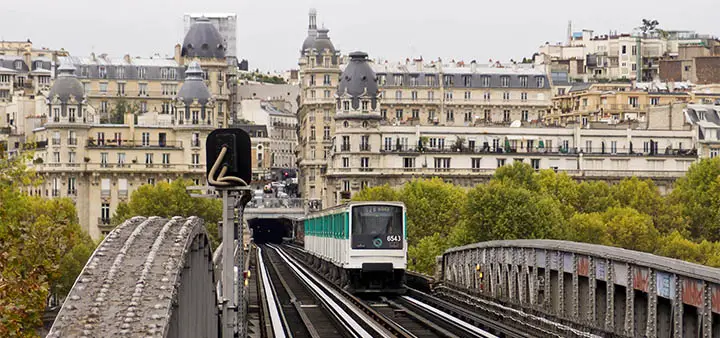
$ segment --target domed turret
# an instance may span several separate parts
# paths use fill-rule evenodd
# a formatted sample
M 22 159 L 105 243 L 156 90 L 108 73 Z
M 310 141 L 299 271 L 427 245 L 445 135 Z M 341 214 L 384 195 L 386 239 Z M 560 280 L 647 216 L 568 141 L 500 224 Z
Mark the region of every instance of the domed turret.
M 308 35 L 303 43 L 301 50 L 301 54 L 303 54 L 309 49 L 313 48 L 317 35 L 316 17 L 317 13 L 315 9 L 311 9 L 309 13 Z
M 183 57 L 218 58 L 225 58 L 226 46 L 223 37 L 207 18 L 202 17 L 196 20 L 187 33 L 182 46 L 181 54 Z
M 322 28 L 317 31 L 318 35 L 315 39 L 313 46 L 317 53 L 322 54 L 329 50 L 333 55 L 336 51 L 328 35 L 329 30 L 325 28 Z
M 63 63 L 58 69 L 58 76 L 50 90 L 48 98 L 51 101 L 57 97 L 61 103 L 67 103 L 73 96 L 78 103 L 83 102 L 85 94 L 83 85 L 77 78 L 74 73 L 75 71 L 75 67 L 68 63 Z
M 378 86 L 375 74 L 368 62 L 368 55 L 363 52 L 354 52 L 350 54 L 350 61 L 340 77 L 337 94 L 340 101 L 350 100 L 352 109 L 356 110 L 360 108 L 360 100 L 370 100 L 371 106 L 374 111 L 377 105 Z
M 196 98 L 201 105 L 205 105 L 211 97 L 210 92 L 203 79 L 203 72 L 198 62 L 196 61 L 192 61 L 185 72 L 185 80 L 177 95 L 179 99 L 187 105 L 190 105 Z

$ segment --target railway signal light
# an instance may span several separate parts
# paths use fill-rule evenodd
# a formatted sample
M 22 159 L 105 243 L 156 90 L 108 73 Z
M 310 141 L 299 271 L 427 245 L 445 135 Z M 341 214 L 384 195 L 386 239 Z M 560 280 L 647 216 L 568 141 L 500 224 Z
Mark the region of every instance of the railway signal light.
M 249 135 L 243 129 L 216 129 L 209 134 L 206 141 L 206 164 L 208 179 L 208 183 L 213 186 L 228 187 L 248 185 L 250 183 L 252 175 L 251 170 L 251 143 Z

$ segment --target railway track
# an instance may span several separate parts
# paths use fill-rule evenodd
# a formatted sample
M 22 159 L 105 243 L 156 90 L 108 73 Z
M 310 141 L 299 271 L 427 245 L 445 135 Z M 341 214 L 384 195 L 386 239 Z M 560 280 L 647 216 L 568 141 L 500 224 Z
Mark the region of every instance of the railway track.
M 495 335 L 463 320 L 450 316 L 443 310 L 412 297 L 377 297 L 373 299 L 361 299 L 343 290 L 319 277 L 302 262 L 303 251 L 298 248 L 283 247 L 271 245 L 258 247 L 263 259 L 261 263 L 267 271 L 267 277 L 261 276 L 266 286 L 267 298 L 274 298 L 268 304 L 276 309 L 273 321 L 273 334 L 277 337 L 413 337 L 419 338 L 442 337 L 454 338 L 459 337 L 503 337 L 507 335 Z

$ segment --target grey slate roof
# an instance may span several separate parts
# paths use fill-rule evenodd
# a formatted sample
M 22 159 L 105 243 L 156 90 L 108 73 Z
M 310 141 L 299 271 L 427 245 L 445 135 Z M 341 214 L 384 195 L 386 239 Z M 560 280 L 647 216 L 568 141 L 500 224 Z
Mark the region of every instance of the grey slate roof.
M 32 70 L 41 69 L 50 70 L 52 65 L 51 61 L 46 58 L 42 58 L 38 57 L 31 60 L 31 65 L 27 65 L 23 57 L 22 56 L 6 55 L 0 55 L 0 67 L 14 70 L 20 73 L 27 73 Z M 20 69 L 17 69 L 16 64 L 20 64 Z
M 81 79 L 115 79 L 138 80 L 140 69 L 143 69 L 145 74 L 142 79 L 151 80 L 161 80 L 178 81 L 184 79 L 184 68 L 172 59 L 138 58 L 129 59 L 129 62 L 123 58 L 99 57 L 87 57 L 70 56 L 59 58 L 59 64 L 72 64 L 76 69 L 75 75 Z M 100 76 L 101 67 L 105 72 L 105 77 Z M 169 75 L 173 72 L 176 74 L 174 78 Z M 119 74 L 122 67 L 122 76 Z M 167 76 L 163 77 L 164 72 Z
M 325 28 L 322 28 L 317 30 L 317 36 L 314 41 L 313 48 L 319 53 L 323 53 L 325 50 L 329 50 L 331 53 L 335 53 L 336 51 L 328 35 L 329 30 Z
M 71 95 L 75 97 L 76 101 L 82 102 L 85 94 L 82 83 L 78 80 L 74 74 L 75 69 L 72 65 L 66 64 L 60 66 L 58 69 L 59 74 L 57 78 L 54 82 L 48 96 L 49 100 L 53 100 L 57 96 L 62 103 L 67 103 Z
M 177 95 L 186 105 L 190 105 L 196 98 L 200 104 L 205 105 L 211 97 L 210 92 L 205 83 L 202 77 L 203 72 L 199 64 L 194 60 L 188 67 L 185 73 L 187 77 L 186 78 Z
M 403 87 L 407 87 L 411 82 L 411 78 L 415 78 L 415 86 L 432 87 L 429 83 L 434 83 L 434 87 L 440 87 L 442 85 L 446 88 L 514 88 L 549 89 L 550 83 L 546 75 L 539 70 L 529 69 L 514 70 L 511 68 L 497 68 L 479 67 L 474 71 L 469 67 L 446 67 L 442 69 L 442 78 L 439 70 L 435 69 L 424 69 L 420 71 L 413 69 L 412 66 L 402 67 L 394 67 L 388 70 L 376 70 L 377 76 L 385 76 L 386 80 L 382 87 L 400 87 L 395 85 L 395 76 L 402 76 Z M 525 76 L 527 85 L 523 86 L 520 78 Z M 503 77 L 507 77 L 508 81 L 507 86 L 503 86 Z M 431 76 L 435 80 L 428 80 Z M 469 81 L 466 86 L 466 77 Z M 382 66 L 376 66 L 375 68 L 382 68 Z M 541 78 L 541 86 L 538 85 Z
M 341 76 L 338 85 L 338 96 L 342 97 L 346 94 L 350 96 L 353 108 L 357 110 L 360 106 L 360 97 L 368 97 L 372 99 L 372 108 L 376 108 L 376 99 L 378 92 L 378 85 L 375 74 L 368 62 L 368 55 L 363 52 L 354 52 L 350 54 L 350 61 Z
M 317 36 L 317 31 L 313 30 L 309 30 L 308 35 L 304 41 L 301 50 L 303 53 L 307 50 L 313 47 Z
M 190 28 L 187 33 L 183 42 L 181 55 L 187 57 L 216 58 L 225 58 L 226 44 L 222 36 L 207 18 L 199 18 Z

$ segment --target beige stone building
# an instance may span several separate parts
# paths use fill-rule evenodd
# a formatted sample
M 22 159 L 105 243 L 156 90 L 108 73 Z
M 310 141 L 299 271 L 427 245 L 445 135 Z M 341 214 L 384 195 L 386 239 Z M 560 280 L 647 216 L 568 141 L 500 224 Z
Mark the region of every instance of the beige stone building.
M 36 127 L 45 105 L 45 101 L 54 75 L 57 58 L 67 54 L 66 52 L 34 47 L 32 41 L 0 41 L 0 157 L 17 154 L 25 142 L 25 135 L 30 134 L 31 130 Z
M 536 169 L 551 169 L 564 172 L 578 179 L 593 179 L 613 181 L 632 176 L 654 179 L 663 190 L 668 190 L 675 179 L 684 175 L 689 166 L 699 158 L 695 146 L 697 129 L 685 120 L 682 108 L 665 111 L 650 111 L 644 121 L 636 120 L 632 123 L 590 123 L 582 127 L 578 124 L 566 127 L 554 127 L 517 123 L 511 125 L 495 124 L 397 124 L 383 116 L 385 102 L 375 81 L 362 81 L 376 76 L 364 53 L 352 53 L 349 65 L 345 68 L 338 90 L 338 109 L 334 116 L 335 125 L 332 151 L 324 179 L 327 187 L 322 206 L 328 207 L 344 202 L 364 187 L 387 184 L 398 186 L 416 177 L 437 177 L 462 186 L 469 187 L 488 180 L 497 168 L 515 162 L 524 162 Z
M 475 62 L 466 63 L 462 62 L 444 63 L 440 60 L 431 62 L 418 59 L 398 63 L 372 62 L 370 66 L 374 72 L 374 77 L 363 80 L 377 83 L 381 105 L 377 109 L 383 123 L 394 127 L 413 126 L 464 127 L 493 125 L 510 126 L 513 122 L 523 125 L 536 125 L 551 107 L 552 90 L 544 68 L 531 65 L 514 65 L 507 67 L 498 64 L 482 65 Z M 316 29 L 316 13 L 311 10 L 308 36 L 303 44 L 300 61 L 300 104 L 298 116 L 300 126 L 298 158 L 300 171 L 301 192 L 306 198 L 327 200 L 335 197 L 326 195 L 328 187 L 325 180 L 331 156 L 333 140 L 337 141 L 335 117 L 338 112 L 347 108 L 337 101 L 337 88 L 341 72 L 346 68 L 347 58 L 342 58 L 327 36 L 327 29 Z M 361 107 L 364 112 L 368 107 Z

